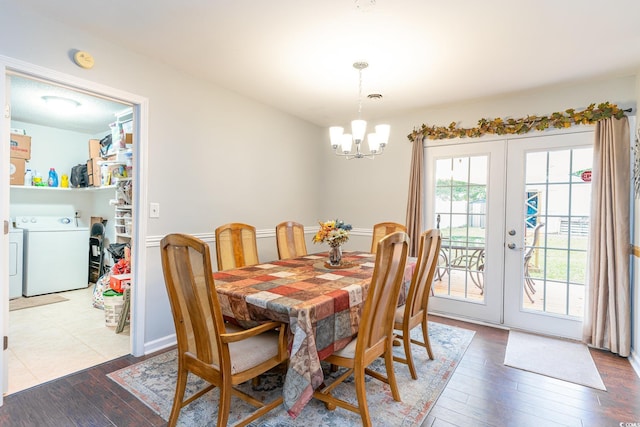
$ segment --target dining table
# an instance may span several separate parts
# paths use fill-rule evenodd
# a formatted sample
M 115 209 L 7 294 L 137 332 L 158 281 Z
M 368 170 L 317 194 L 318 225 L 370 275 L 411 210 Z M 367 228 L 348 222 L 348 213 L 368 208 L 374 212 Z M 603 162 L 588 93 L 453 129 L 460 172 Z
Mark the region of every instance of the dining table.
M 328 253 L 324 252 L 221 271 L 213 273 L 218 297 L 225 319 L 245 327 L 251 327 L 265 321 L 279 321 L 288 324 L 289 350 L 290 355 L 283 387 L 283 405 L 291 417 L 296 418 L 312 397 L 313 391 L 325 381 L 321 361 L 333 353 L 345 347 L 357 334 L 363 304 L 366 299 L 375 264 L 375 254 L 357 251 L 344 251 L 340 268 L 331 267 L 328 263 Z M 404 282 L 398 303 L 403 305 L 416 262 L 416 258 L 408 258 L 404 274 Z

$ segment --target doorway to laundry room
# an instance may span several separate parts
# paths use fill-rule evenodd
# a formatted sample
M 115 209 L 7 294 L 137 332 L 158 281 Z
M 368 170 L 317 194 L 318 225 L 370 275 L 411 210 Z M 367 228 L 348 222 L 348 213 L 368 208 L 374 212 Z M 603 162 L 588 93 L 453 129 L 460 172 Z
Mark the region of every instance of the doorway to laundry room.
M 8 369 L 5 373 L 5 394 L 10 394 L 127 354 L 131 353 L 131 336 L 126 314 L 126 289 L 131 283 L 130 249 L 133 245 L 133 214 L 134 116 L 132 104 L 16 72 L 6 74 L 10 102 L 11 164 L 9 211 L 11 234 L 21 236 L 22 264 L 11 258 L 10 265 L 16 264 L 10 279 L 8 331 L 9 346 L 4 358 L 8 360 Z

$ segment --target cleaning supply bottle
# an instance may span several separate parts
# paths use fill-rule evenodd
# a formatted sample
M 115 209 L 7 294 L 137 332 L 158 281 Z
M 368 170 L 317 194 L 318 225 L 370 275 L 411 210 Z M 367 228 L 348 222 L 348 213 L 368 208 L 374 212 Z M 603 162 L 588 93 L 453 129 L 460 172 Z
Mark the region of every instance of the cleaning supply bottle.
M 54 168 L 50 168 L 48 182 L 48 186 L 51 187 L 58 187 L 58 177 L 57 173 Z
M 68 188 L 69 186 L 69 179 L 68 175 L 64 174 L 61 177 L 61 187 L 64 188 Z
M 27 169 L 25 173 L 24 182 L 24 186 L 32 186 L 33 182 L 32 183 L 33 177 L 33 175 L 31 169 Z

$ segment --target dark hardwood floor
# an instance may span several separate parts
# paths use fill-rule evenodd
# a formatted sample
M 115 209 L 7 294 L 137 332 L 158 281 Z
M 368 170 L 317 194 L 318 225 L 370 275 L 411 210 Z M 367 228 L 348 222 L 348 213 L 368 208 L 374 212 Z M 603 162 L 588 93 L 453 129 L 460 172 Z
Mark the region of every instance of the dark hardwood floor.
M 503 426 L 521 426 L 544 427 L 549 426 L 612 427 L 640 425 L 640 381 L 627 360 L 604 351 L 590 350 L 606 387 L 606 392 L 565 382 L 504 366 L 503 363 L 508 331 L 432 316 L 430 320 L 475 330 L 476 334 L 463 359 L 422 426 L 429 427 L 458 426 L 462 427 Z M 25 426 L 48 427 L 89 426 L 93 427 L 110 426 L 163 426 L 167 423 L 134 397 L 106 377 L 108 373 L 152 356 L 141 357 L 127 356 L 63 378 L 5 397 L 4 406 L 0 408 L 0 426 Z

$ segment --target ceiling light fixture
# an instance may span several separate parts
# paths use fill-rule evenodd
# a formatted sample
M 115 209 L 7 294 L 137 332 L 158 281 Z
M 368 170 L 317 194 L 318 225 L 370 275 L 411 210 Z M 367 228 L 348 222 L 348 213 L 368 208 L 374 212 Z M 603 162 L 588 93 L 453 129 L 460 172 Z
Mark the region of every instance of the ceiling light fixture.
M 41 97 L 45 102 L 45 103 L 53 109 L 63 112 L 68 112 L 76 109 L 81 105 L 78 101 L 68 98 L 56 96 L 43 96 Z
M 346 159 L 363 158 L 373 159 L 374 157 L 383 153 L 384 149 L 388 142 L 390 131 L 390 125 L 386 124 L 382 124 L 375 126 L 375 133 L 369 133 L 367 136 L 369 149 L 369 153 L 365 153 L 361 151 L 361 146 L 366 130 L 367 122 L 361 119 L 362 101 L 362 70 L 368 67 L 368 62 L 357 62 L 352 65 L 359 73 L 358 119 L 351 121 L 351 134 L 344 134 L 344 127 L 335 126 L 329 128 L 331 146 L 336 155 L 346 157 Z M 353 145 L 355 145 L 355 152 L 352 152 Z

